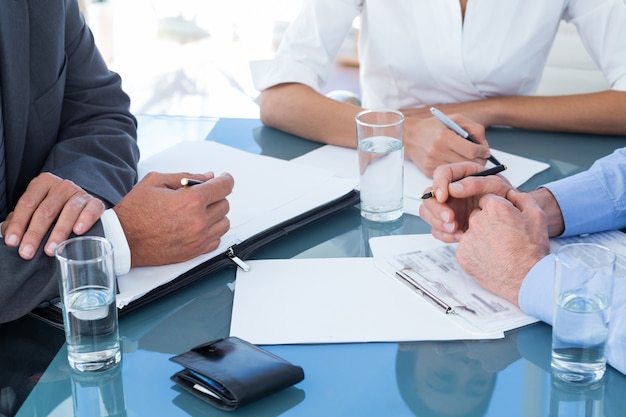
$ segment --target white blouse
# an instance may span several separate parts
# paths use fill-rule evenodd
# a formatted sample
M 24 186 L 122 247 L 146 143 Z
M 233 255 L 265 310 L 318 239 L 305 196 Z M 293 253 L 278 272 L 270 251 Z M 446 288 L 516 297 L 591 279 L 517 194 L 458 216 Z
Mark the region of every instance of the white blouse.
M 326 81 L 337 53 L 356 17 L 360 15 L 359 56 L 362 99 L 364 107 L 410 108 L 441 103 L 463 102 L 501 95 L 532 95 L 538 85 L 559 24 L 562 19 L 575 25 L 587 50 L 604 74 L 612 89 L 626 91 L 626 6 L 622 0 L 468 0 L 464 21 L 458 0 L 304 0 L 302 11 L 287 31 L 274 59 L 250 63 L 255 87 L 260 90 L 285 82 L 303 83 L 319 91 Z

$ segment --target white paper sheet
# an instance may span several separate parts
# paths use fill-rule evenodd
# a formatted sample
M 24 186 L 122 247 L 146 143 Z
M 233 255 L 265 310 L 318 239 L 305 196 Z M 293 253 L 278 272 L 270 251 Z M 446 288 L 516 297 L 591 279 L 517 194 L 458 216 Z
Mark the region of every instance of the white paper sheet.
M 229 217 L 232 228 L 222 239 L 219 247 L 212 252 L 183 263 L 152 267 L 133 268 L 129 273 L 118 278 L 120 293 L 116 298 L 119 309 L 155 288 L 168 282 L 194 267 L 224 251 L 234 244 L 239 243 L 261 231 L 348 193 L 356 186 L 356 181 L 333 176 L 333 172 L 317 168 L 304 166 L 275 158 L 246 152 L 213 141 L 185 141 L 141 162 L 139 166 L 140 178 L 150 171 L 203 173 L 211 170 L 217 175 L 228 171 L 235 179 L 234 190 L 228 198 L 230 205 Z
M 359 181 L 358 158 L 356 149 L 347 148 L 330 145 L 326 145 L 291 160 L 292 161 L 335 172 L 338 176 Z M 518 156 L 513 154 L 491 149 L 492 154 L 500 161 L 507 166 L 507 170 L 501 174 L 516 187 L 520 186 L 534 175 L 548 168 L 549 164 Z M 421 204 L 421 197 L 425 189 L 432 185 L 432 180 L 427 177 L 411 162 L 407 160 L 404 165 L 404 212 L 418 216 L 419 205 Z
M 463 327 L 453 318 L 438 310 L 399 280 L 388 276 L 376 267 L 373 258 L 338 258 L 312 259 L 264 260 L 248 261 L 252 269 L 248 272 L 238 271 L 236 280 L 230 334 L 257 344 L 291 344 L 441 340 L 491 339 L 504 337 L 502 332 L 475 332 Z

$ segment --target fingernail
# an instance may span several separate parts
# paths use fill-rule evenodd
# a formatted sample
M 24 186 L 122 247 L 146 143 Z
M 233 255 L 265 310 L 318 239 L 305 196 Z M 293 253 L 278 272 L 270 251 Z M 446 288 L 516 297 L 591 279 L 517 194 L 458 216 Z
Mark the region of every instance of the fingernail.
M 438 201 L 442 201 L 440 200 L 444 197 L 442 197 L 442 190 L 439 189 L 435 190 L 435 196 Z
M 76 234 L 80 234 L 84 231 L 85 227 L 86 226 L 82 223 L 79 223 L 75 225 L 74 230 Z
M 458 231 L 454 234 L 454 237 L 456 241 L 460 241 L 462 234 L 462 232 Z
M 57 243 L 55 242 L 50 242 L 47 246 L 46 251 L 49 255 L 53 255 L 55 250 L 57 246 Z
M 445 211 L 444 210 L 441 214 L 441 220 L 446 223 L 448 223 L 450 219 L 450 217 L 449 212 Z
M 33 256 L 34 252 L 34 247 L 31 245 L 26 245 L 20 249 L 20 254 L 25 258 L 29 258 L 29 259 Z
M 452 223 L 444 223 L 444 229 L 449 232 L 452 232 L 454 229 L 454 224 Z
M 13 235 L 9 235 L 6 239 L 6 244 L 9 246 L 17 246 L 17 245 L 19 241 L 17 235 L 11 234 Z

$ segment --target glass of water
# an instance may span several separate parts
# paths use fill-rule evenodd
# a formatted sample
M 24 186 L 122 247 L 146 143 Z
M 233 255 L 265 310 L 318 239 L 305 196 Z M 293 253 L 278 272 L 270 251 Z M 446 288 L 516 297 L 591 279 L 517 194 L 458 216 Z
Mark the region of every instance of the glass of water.
M 377 222 L 387 222 L 396 220 L 402 216 L 403 210 L 403 170 L 404 158 L 403 137 L 404 115 L 397 110 L 383 109 L 361 111 L 356 117 L 356 126 L 360 176 L 360 197 L 361 215 L 366 219 Z
M 605 350 L 608 333 L 612 298 L 615 255 L 608 248 L 595 244 L 580 243 L 565 245 L 556 251 L 555 306 L 553 321 L 552 356 L 551 366 L 553 375 L 561 381 L 580 384 L 592 384 L 602 379 L 606 368 Z
M 116 300 L 116 277 L 114 268 L 113 247 L 109 241 L 100 237 L 78 237 L 64 241 L 54 250 L 59 267 L 60 289 L 69 362 L 72 368 L 78 371 L 103 371 L 111 368 L 121 361 Z

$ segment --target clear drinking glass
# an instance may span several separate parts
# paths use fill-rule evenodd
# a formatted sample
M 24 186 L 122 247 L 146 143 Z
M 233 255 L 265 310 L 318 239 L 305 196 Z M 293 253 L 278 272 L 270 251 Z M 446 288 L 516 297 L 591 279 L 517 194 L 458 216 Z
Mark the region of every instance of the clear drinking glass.
M 404 115 L 396 110 L 380 109 L 363 111 L 356 115 L 357 145 L 359 159 L 361 215 L 368 220 L 379 222 L 393 221 L 401 217 L 403 213 L 403 169 L 404 159 L 403 136 Z
M 55 255 L 59 265 L 60 277 L 60 291 L 64 317 L 64 323 L 69 363 L 76 371 L 101 371 L 112 368 L 121 360 L 116 299 L 116 279 L 112 244 L 106 239 L 99 237 L 77 237 L 62 242 L 55 250 Z
M 592 384 L 602 379 L 606 368 L 605 350 L 608 333 L 612 298 L 615 255 L 606 247 L 595 244 L 578 243 L 563 246 L 556 251 L 555 304 L 553 323 L 552 354 L 551 366 L 553 375 L 562 381 L 583 384 Z

